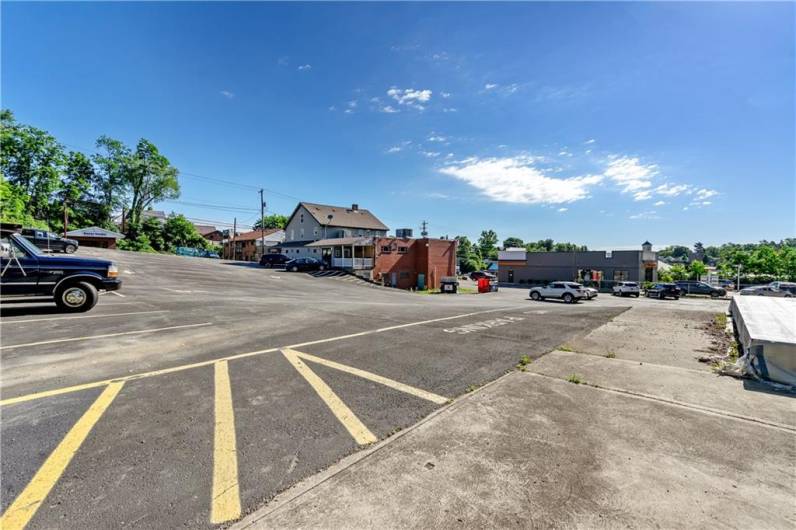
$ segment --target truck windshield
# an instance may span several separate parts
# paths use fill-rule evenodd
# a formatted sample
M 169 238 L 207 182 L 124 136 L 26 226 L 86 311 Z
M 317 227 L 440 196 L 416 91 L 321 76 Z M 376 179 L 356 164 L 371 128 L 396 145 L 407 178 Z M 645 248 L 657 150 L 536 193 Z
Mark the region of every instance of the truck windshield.
M 43 256 L 44 254 L 34 245 L 25 238 L 15 234 L 11 234 L 8 238 L 9 243 L 19 252 L 27 256 Z

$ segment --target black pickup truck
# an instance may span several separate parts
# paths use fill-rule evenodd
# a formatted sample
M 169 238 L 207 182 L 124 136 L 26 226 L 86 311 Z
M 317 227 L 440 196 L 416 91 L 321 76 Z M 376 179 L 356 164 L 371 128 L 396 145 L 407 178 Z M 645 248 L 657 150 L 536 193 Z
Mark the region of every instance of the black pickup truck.
M 44 230 L 23 228 L 20 233 L 24 237 L 30 241 L 40 249 L 52 252 L 63 252 L 68 254 L 72 254 L 78 249 L 79 243 L 75 240 L 61 237 L 56 234 Z
M 82 312 L 90 310 L 98 302 L 98 290 L 112 291 L 118 290 L 123 282 L 118 277 L 118 270 L 112 262 L 106 260 L 71 257 L 60 257 L 44 253 L 27 239 L 18 233 L 3 233 L 0 239 L 0 298 L 4 301 L 37 302 L 43 299 L 52 300 L 62 310 L 68 312 Z

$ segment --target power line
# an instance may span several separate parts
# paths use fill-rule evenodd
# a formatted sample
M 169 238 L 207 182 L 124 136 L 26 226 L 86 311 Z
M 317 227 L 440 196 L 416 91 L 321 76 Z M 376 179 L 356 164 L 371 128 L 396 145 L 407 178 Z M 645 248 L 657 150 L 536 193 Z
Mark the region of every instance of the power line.
M 160 202 L 172 203 L 184 205 L 200 207 L 233 212 L 254 212 L 259 210 L 252 208 L 246 208 L 237 206 L 229 205 L 210 204 L 206 203 L 177 200 L 171 199 L 161 200 Z

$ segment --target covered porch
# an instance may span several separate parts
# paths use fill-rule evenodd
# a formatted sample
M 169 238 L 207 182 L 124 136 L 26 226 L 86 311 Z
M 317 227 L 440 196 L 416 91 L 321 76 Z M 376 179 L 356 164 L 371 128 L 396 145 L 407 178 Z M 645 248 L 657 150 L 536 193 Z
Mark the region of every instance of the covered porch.
M 350 270 L 369 270 L 373 268 L 374 264 L 375 250 L 373 238 L 369 237 L 348 237 L 342 238 L 324 239 L 307 244 L 306 247 L 321 248 L 321 259 L 331 268 Z

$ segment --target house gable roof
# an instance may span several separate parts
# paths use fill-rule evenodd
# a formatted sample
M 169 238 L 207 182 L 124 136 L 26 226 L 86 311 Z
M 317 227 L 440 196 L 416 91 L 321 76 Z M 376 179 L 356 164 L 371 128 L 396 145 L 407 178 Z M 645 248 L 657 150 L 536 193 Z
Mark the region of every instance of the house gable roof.
M 281 229 L 265 229 L 262 234 L 260 230 L 255 230 L 238 234 L 235 238 L 235 241 L 258 240 L 264 235 L 266 239 L 267 238 L 272 235 L 276 234 L 280 232 L 285 232 Z
M 360 208 L 354 209 L 347 207 L 335 206 L 304 202 L 300 202 L 291 215 L 288 223 L 293 219 L 300 207 L 304 207 L 313 217 L 319 224 L 347 228 L 358 228 L 372 230 L 389 230 L 389 228 L 385 225 L 368 210 Z M 331 222 L 328 219 L 329 214 L 333 216 Z
M 69 237 L 95 237 L 104 238 L 121 239 L 125 238 L 124 234 L 117 232 L 104 229 L 95 226 L 85 228 L 69 231 L 65 234 Z

